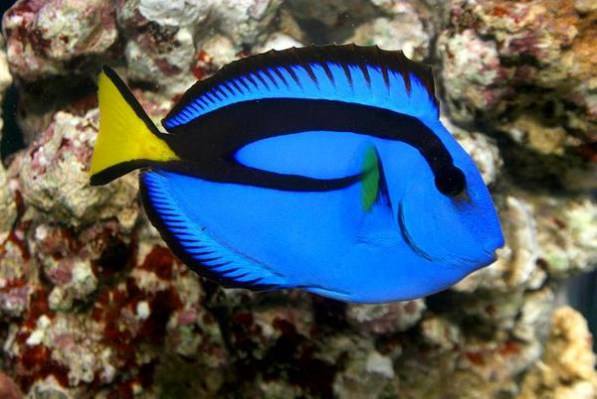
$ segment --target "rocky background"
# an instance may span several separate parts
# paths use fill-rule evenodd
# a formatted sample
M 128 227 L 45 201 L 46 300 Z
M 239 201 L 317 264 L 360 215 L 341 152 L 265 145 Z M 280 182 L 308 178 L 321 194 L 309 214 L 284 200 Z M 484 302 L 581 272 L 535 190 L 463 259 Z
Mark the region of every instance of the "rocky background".
M 597 114 L 597 3 L 590 0 L 425 0 L 20 0 L 4 15 L 0 73 L 0 93 L 12 84 L 18 94 L 17 111 L 4 117 L 21 131 L 5 128 L 3 144 L 18 137 L 25 145 L 19 152 L 5 151 L 0 171 L 0 364 L 0 398 L 293 398 L 451 398 L 596 399 L 597 381 L 591 335 L 582 316 L 557 299 L 565 278 L 591 270 L 597 263 L 596 160 Z M 403 49 L 409 57 L 435 65 L 445 122 L 478 163 L 499 207 L 508 242 L 495 264 L 470 276 L 452 289 L 421 300 L 376 306 L 348 305 L 298 292 L 257 294 L 240 290 L 224 290 L 196 276 L 175 260 L 148 222 L 138 201 L 136 175 L 130 175 L 104 187 L 89 188 L 87 172 L 98 124 L 95 82 L 102 63 L 114 66 L 127 81 L 156 122 L 189 85 L 237 58 L 272 48 L 331 43 L 376 44 L 385 49 Z

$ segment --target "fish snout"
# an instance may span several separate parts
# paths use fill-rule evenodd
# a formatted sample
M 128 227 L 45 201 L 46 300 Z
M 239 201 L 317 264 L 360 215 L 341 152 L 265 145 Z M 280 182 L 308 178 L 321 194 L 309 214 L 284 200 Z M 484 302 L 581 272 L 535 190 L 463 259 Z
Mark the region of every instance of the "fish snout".
M 487 256 L 490 262 L 492 262 L 496 260 L 497 256 L 497 251 L 504 246 L 504 241 L 502 237 L 498 238 L 500 239 L 494 239 L 486 241 L 483 245 L 482 248 L 483 253 Z

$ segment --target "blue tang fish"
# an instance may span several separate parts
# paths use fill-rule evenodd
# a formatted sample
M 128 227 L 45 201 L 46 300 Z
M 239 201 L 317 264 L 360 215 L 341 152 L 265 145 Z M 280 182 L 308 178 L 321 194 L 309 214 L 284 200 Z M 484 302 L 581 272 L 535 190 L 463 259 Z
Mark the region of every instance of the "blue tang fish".
M 91 166 L 91 184 L 103 184 L 141 167 L 140 186 L 146 212 L 174 253 L 194 271 L 228 286 L 261 289 L 301 288 L 310 292 L 348 302 L 375 303 L 417 298 L 442 290 L 495 259 L 495 250 L 503 245 L 502 232 L 491 197 L 473 161 L 440 123 L 431 70 L 397 52 L 350 45 L 298 48 L 255 55 L 226 65 L 213 76 L 190 87 L 161 123 L 167 132 L 158 131 L 119 76 L 107 67 L 99 78 L 100 127 Z

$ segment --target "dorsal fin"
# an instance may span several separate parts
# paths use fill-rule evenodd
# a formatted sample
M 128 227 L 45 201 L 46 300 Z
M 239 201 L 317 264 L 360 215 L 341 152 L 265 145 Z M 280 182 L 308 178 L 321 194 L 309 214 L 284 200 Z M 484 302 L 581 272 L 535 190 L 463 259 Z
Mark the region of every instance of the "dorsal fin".
M 162 122 L 167 129 L 172 130 L 191 121 L 205 113 L 237 102 L 266 98 L 312 98 L 354 102 L 381 107 L 413 115 L 427 113 L 437 114 L 437 102 L 431 68 L 410 60 L 400 51 L 384 51 L 375 46 L 365 47 L 350 45 L 336 46 L 332 45 L 296 48 L 280 51 L 272 51 L 238 60 L 223 67 L 210 78 L 196 82 L 183 96 Z

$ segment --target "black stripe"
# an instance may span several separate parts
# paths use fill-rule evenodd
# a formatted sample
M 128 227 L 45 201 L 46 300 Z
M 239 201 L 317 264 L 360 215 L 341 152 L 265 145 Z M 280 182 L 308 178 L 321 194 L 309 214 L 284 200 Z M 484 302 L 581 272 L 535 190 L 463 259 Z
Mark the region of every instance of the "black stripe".
M 379 66 L 381 67 L 382 74 L 385 86 L 389 89 L 390 89 L 390 85 L 389 74 L 388 68 L 384 65 Z
M 348 82 L 348 84 L 351 88 L 353 84 L 352 77 L 350 69 L 350 65 L 346 64 L 342 64 L 342 67 Z
M 210 104 L 214 104 L 214 100 L 210 94 L 210 92 L 206 92 L 208 93 L 205 93 L 203 97 L 202 97 L 208 105 L 209 106 Z
M 310 64 L 311 63 L 305 63 L 301 65 L 306 71 L 309 76 L 316 86 L 318 86 L 318 81 L 316 76 Z
M 371 80 L 368 69 L 368 65 L 364 64 L 359 64 L 361 65 L 358 65 L 368 86 L 371 87 Z
M 282 67 L 290 74 L 290 75 L 295 82 L 299 87 L 303 87 L 302 86 L 299 79 L 291 65 L 286 65 Z
M 268 78 L 274 85 L 277 88 L 279 88 L 278 82 L 276 80 L 273 76 L 271 72 L 270 68 L 264 68 L 263 71 Z
M 416 244 L 413 239 L 410 235 L 408 231 L 406 223 L 404 219 L 404 214 L 402 201 L 398 205 L 398 212 L 397 219 L 399 226 L 399 230 L 403 239 L 412 250 L 417 254 L 425 259 L 430 260 L 428 261 L 433 261 L 433 258 L 418 246 Z
M 234 159 L 235 152 L 248 144 L 265 138 L 289 134 L 312 131 L 352 132 L 385 139 L 402 141 L 417 149 L 425 159 L 434 174 L 437 188 L 446 195 L 457 195 L 464 187 L 464 174 L 453 165 L 452 157 L 439 138 L 423 123 L 415 117 L 380 108 L 353 103 L 325 100 L 310 100 L 286 98 L 276 98 L 247 101 L 224 106 L 188 123 L 171 129 L 173 134 L 164 136 L 181 161 L 168 162 L 168 168 L 213 181 L 228 182 L 295 191 L 324 191 L 345 187 L 357 181 L 361 176 L 350 176 L 339 179 L 317 179 L 300 176 L 273 173 L 240 165 Z
M 228 94 L 224 90 L 224 85 L 222 85 L 220 86 L 215 88 L 215 91 L 220 93 L 224 98 L 228 98 Z
M 228 83 L 226 83 L 222 85 L 230 95 L 230 96 L 234 97 L 236 94 L 230 86 L 230 84 Z M 228 95 L 227 96 L 228 98 Z
M 124 162 L 111 166 L 100 171 L 90 177 L 90 185 L 94 186 L 106 184 L 134 170 L 152 165 L 152 161 L 142 160 L 133 160 Z
M 244 94 L 244 92 L 239 85 L 236 80 L 237 79 L 232 79 L 230 82 L 236 89 L 238 92 Z
M 221 102 L 224 99 L 218 94 L 218 90 L 216 88 L 207 94 L 212 95 L 210 96 L 214 97 L 219 101 Z
M 204 107 L 203 106 L 200 102 L 196 101 L 192 103 L 193 105 L 194 106 L 195 106 L 200 110 L 202 111 Z
M 284 75 L 279 68 L 280 67 L 273 67 L 273 69 L 276 74 L 284 84 L 284 85 L 288 87 L 288 83 Z
M 242 76 L 238 78 L 238 80 L 243 87 L 246 88 L 246 89 L 249 93 L 251 89 L 245 80 L 247 78 L 244 76 Z
M 328 78 L 333 85 L 335 85 L 334 75 L 333 74 L 327 62 L 326 63 L 325 61 L 320 64 L 324 70 Z
M 248 73 L 245 77 L 249 80 L 250 83 L 254 85 L 256 89 L 259 89 L 259 87 L 257 83 L 253 77 L 253 75 L 252 73 Z
M 255 72 L 256 77 L 257 77 L 262 84 L 269 90 L 269 86 L 268 84 L 261 74 L 260 74 L 259 71 Z

